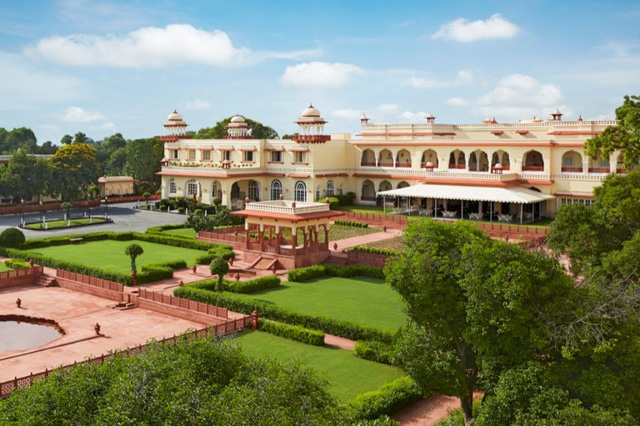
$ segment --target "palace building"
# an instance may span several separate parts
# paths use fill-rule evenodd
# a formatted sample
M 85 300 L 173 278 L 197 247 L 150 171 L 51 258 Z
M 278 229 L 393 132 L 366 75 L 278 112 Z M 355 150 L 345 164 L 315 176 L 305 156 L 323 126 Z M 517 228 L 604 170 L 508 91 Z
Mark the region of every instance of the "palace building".
M 203 203 L 211 203 L 216 196 L 232 209 L 243 209 L 246 197 L 252 201 L 289 200 L 303 202 L 322 201 L 333 194 L 356 193 L 356 204 L 384 205 L 387 212 L 416 214 L 430 216 L 523 222 L 543 217 L 553 217 L 562 203 L 590 203 L 594 190 L 609 173 L 624 173 L 622 154 L 615 153 L 609 158 L 589 159 L 585 153 L 585 141 L 616 121 L 563 121 L 561 112 L 556 110 L 548 120 L 537 118 L 516 123 L 499 123 L 494 119 L 486 119 L 480 124 L 439 124 L 431 113 L 422 124 L 373 124 L 364 114 L 361 120 L 361 132 L 354 137 L 349 133 L 325 133 L 326 122 L 316 108 L 310 105 L 296 121 L 300 131 L 290 139 L 265 140 L 253 139 L 245 119 L 240 114 L 233 117 L 227 128 L 228 135 L 221 140 L 190 139 L 186 134 L 187 123 L 175 110 L 165 123 L 165 156 L 161 170 L 163 198 L 176 197 L 194 198 Z

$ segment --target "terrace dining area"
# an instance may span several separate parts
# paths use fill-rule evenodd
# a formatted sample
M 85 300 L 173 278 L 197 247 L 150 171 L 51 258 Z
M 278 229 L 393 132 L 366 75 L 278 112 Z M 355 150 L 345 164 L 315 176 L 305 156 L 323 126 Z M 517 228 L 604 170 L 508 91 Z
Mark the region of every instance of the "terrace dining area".
M 515 186 L 511 187 L 492 187 L 422 184 L 402 188 L 378 192 L 377 195 L 382 197 L 384 213 L 437 218 L 448 220 L 462 219 L 480 221 L 511 223 L 529 223 L 542 218 L 545 213 L 546 202 L 555 199 L 554 195 L 544 194 L 534 189 Z M 389 199 L 395 200 L 389 204 Z

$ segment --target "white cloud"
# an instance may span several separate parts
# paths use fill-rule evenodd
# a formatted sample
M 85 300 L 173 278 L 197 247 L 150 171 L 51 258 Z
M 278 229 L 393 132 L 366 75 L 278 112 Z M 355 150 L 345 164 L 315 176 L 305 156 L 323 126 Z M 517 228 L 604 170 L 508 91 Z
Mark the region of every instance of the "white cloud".
M 404 112 L 400 114 L 401 119 L 402 119 L 406 122 L 414 123 L 419 122 L 424 122 L 427 115 L 427 113 L 422 111 L 415 112 L 409 111 L 404 111 Z
M 313 62 L 308 62 L 286 67 L 285 71 L 281 78 L 281 84 L 287 87 L 326 88 L 335 88 L 345 85 L 353 76 L 364 74 L 364 70 L 357 66 L 351 64 L 341 63 Z
M 93 112 L 87 111 L 79 107 L 72 106 L 67 108 L 66 112 L 60 117 L 61 121 L 72 123 L 89 123 L 97 121 L 104 120 L 105 116 L 99 112 L 95 111 Z
M 210 102 L 204 100 L 194 99 L 196 100 L 186 101 L 185 104 L 185 109 L 190 110 L 206 110 L 211 109 L 211 106 Z
M 474 77 L 472 71 L 460 70 L 457 74 L 455 79 L 449 80 L 430 79 L 428 78 L 411 77 L 407 82 L 408 85 L 414 88 L 425 89 L 436 89 L 462 86 L 472 82 Z
M 563 98 L 562 92 L 558 86 L 551 84 L 543 84 L 530 76 L 519 74 L 512 74 L 501 79 L 497 86 L 486 95 L 478 99 L 478 112 L 484 117 L 494 116 L 509 120 L 526 119 L 535 115 L 540 115 L 540 112 L 554 110 Z
M 400 110 L 400 106 L 396 104 L 380 104 L 377 108 L 378 111 L 383 114 L 395 113 L 399 111 Z
M 462 42 L 471 42 L 480 40 L 495 39 L 509 39 L 515 37 L 520 30 L 518 26 L 506 20 L 498 13 L 496 13 L 486 20 L 469 21 L 464 18 L 459 18 L 440 27 L 439 31 L 432 35 L 432 39 L 437 39 L 452 40 Z
M 445 101 L 445 105 L 453 106 L 458 107 L 467 106 L 470 102 L 460 97 L 451 97 Z
M 346 109 L 340 109 L 334 110 L 331 114 L 332 116 L 340 119 L 349 120 L 356 120 L 360 118 L 362 114 L 360 111 L 354 109 L 348 108 L 344 108 Z
M 86 66 L 103 65 L 136 68 L 170 66 L 187 63 L 199 63 L 213 65 L 228 65 L 242 62 L 249 53 L 249 49 L 238 49 L 234 47 L 229 37 L 225 32 L 217 30 L 211 31 L 200 30 L 186 24 L 171 24 L 163 28 L 153 27 L 144 27 L 131 32 L 124 36 L 100 36 L 81 34 L 65 36 L 54 36 L 39 40 L 36 44 L 25 49 L 26 53 L 31 56 L 66 65 Z

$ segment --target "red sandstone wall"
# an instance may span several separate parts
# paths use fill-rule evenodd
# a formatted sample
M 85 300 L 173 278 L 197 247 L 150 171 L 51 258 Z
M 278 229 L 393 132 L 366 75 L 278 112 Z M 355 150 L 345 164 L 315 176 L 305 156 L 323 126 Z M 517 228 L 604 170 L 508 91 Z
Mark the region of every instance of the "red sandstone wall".
M 75 291 L 100 297 L 119 302 L 127 301 L 127 294 L 110 290 L 73 281 L 59 277 L 57 277 L 56 280 L 61 287 L 69 289 Z
M 378 267 L 384 267 L 386 260 L 388 256 L 383 254 L 366 252 L 362 251 L 352 250 L 348 252 L 348 264 L 357 264 L 373 266 Z

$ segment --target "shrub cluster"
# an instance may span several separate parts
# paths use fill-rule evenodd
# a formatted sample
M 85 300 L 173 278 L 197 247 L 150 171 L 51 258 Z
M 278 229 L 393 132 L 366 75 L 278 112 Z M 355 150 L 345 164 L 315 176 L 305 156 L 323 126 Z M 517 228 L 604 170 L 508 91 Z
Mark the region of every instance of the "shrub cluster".
M 19 260 L 6 260 L 4 262 L 7 267 L 14 269 L 25 269 L 30 268 L 30 265 L 23 261 Z
M 364 228 L 368 228 L 369 224 L 355 221 L 339 220 L 335 220 L 334 223 L 336 225 L 352 227 Z
M 260 330 L 274 335 L 301 342 L 307 344 L 317 346 L 324 346 L 324 341 L 325 333 L 315 330 L 305 328 L 295 325 L 291 325 L 279 322 L 271 321 L 260 318 L 258 322 L 259 328 Z
M 208 250 L 207 253 L 201 256 L 196 259 L 196 263 L 201 264 L 209 264 L 216 258 L 221 258 L 225 260 L 233 259 L 235 256 L 232 246 L 224 244 L 219 244 L 221 245 L 216 245 Z
M 19 246 L 24 243 L 26 239 L 22 231 L 16 228 L 6 228 L 0 235 L 0 246 L 14 248 Z
M 330 207 L 331 210 L 335 210 L 342 206 L 352 205 L 354 201 L 356 196 L 353 192 L 346 193 L 348 194 L 334 195 L 329 197 Z M 326 197 L 323 197 L 317 200 L 319 202 L 325 202 Z
M 394 334 L 386 331 L 331 318 L 316 316 L 295 312 L 285 308 L 279 307 L 271 303 L 253 299 L 242 298 L 233 295 L 212 291 L 213 287 L 205 286 L 201 283 L 179 287 L 174 290 L 174 295 L 187 299 L 223 307 L 249 315 L 256 309 L 261 317 L 294 325 L 299 325 L 310 329 L 321 330 L 327 333 L 354 340 L 376 340 L 391 343 Z
M 289 281 L 300 282 L 315 278 L 326 276 L 334 276 L 346 278 L 356 276 L 363 276 L 382 279 L 385 279 L 383 269 L 371 266 L 363 265 L 356 265 L 340 266 L 328 264 L 322 264 L 290 270 L 287 276 Z
M 182 229 L 187 228 L 186 224 L 170 224 L 168 225 L 162 225 L 158 226 L 150 227 L 146 229 L 145 233 L 158 234 L 165 235 L 163 231 L 178 229 Z
M 379 254 L 390 256 L 392 256 L 398 254 L 398 252 L 394 250 L 362 246 L 356 246 L 349 248 L 345 251 L 358 251 L 370 253 Z
M 355 346 L 354 355 L 360 358 L 372 361 L 391 365 L 392 346 L 384 342 L 376 341 L 358 341 Z
M 376 419 L 383 415 L 390 415 L 410 404 L 418 400 L 421 396 L 420 390 L 414 381 L 410 377 L 406 376 L 395 380 L 380 387 L 379 389 L 359 395 L 350 400 L 346 405 L 353 418 L 364 419 Z

